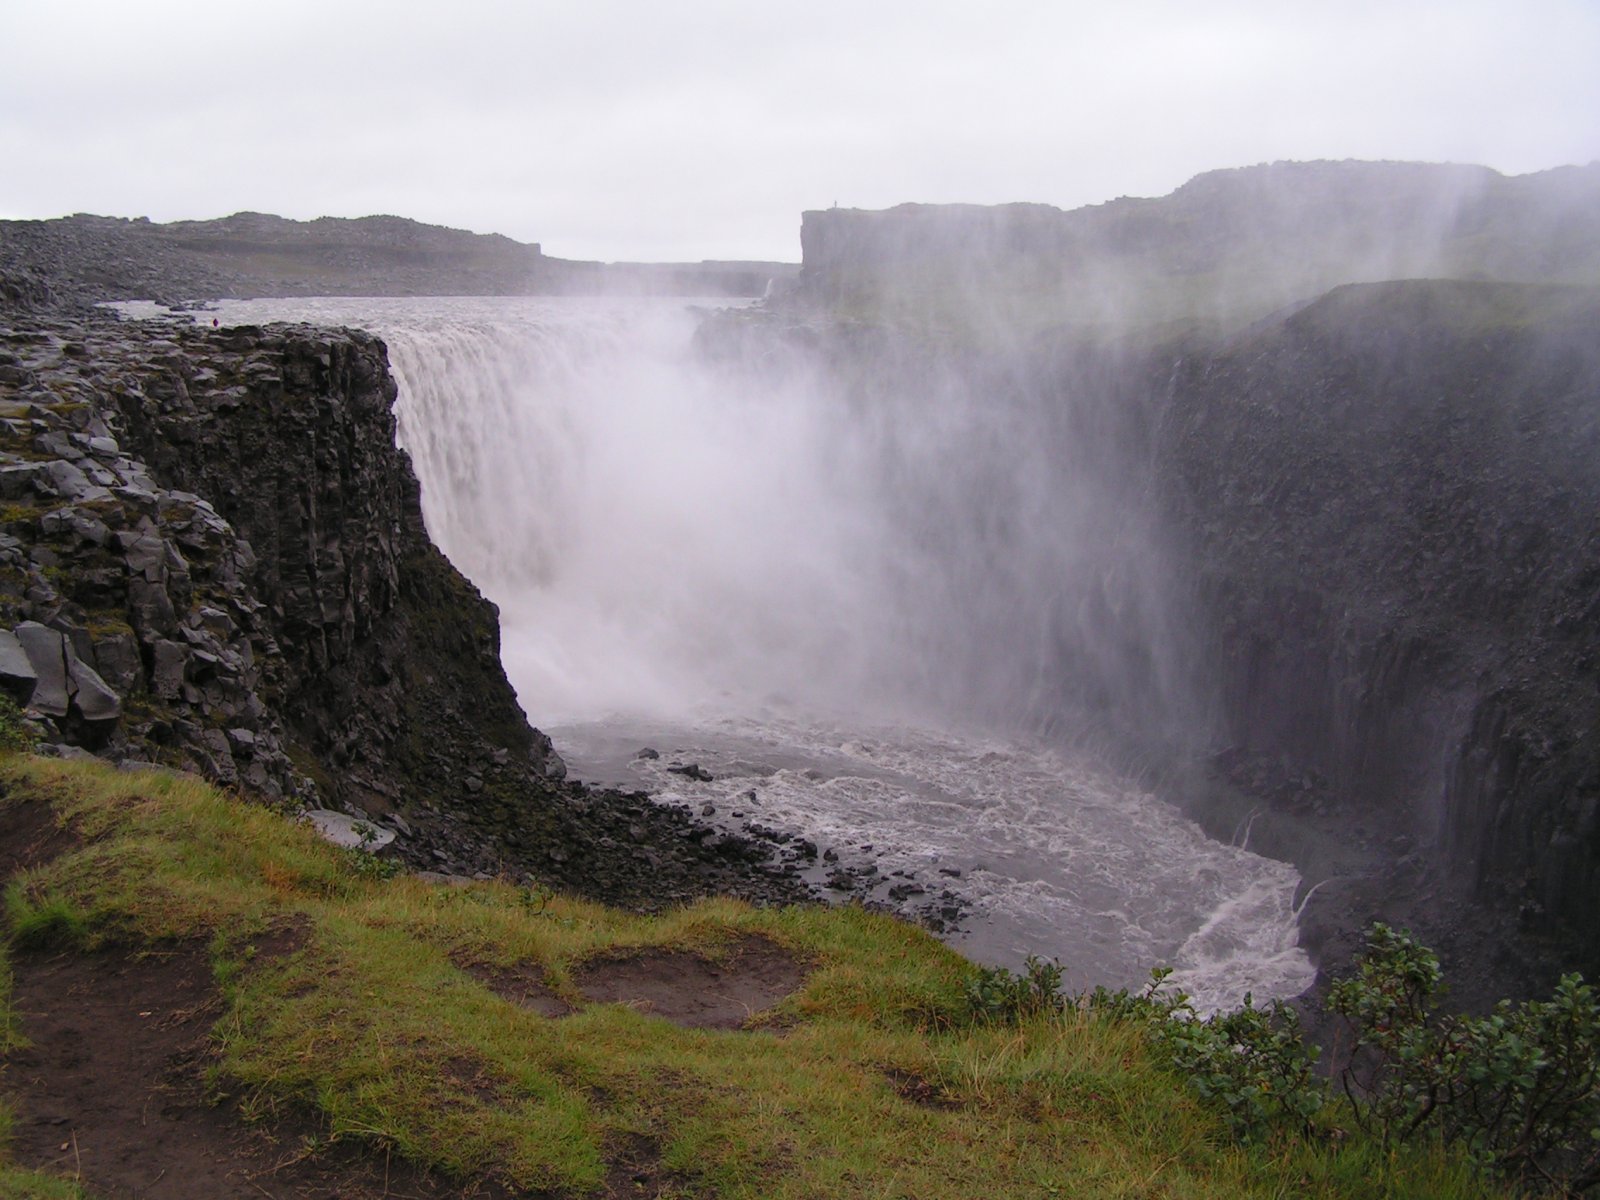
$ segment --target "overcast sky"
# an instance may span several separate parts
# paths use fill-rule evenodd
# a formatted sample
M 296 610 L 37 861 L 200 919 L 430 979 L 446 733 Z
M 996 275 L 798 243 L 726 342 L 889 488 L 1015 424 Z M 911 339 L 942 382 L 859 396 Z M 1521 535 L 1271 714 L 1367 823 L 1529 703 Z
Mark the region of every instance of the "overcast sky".
M 456 0 L 452 3 L 190 0 L 0 0 L 0 217 L 48 217 L 83 211 L 172 221 L 256 209 L 301 218 L 389 213 L 537 242 L 559 257 L 646 260 L 749 257 L 797 259 L 799 212 L 833 204 L 879 208 L 905 201 L 1037 201 L 1072 207 L 1125 195 L 1162 195 L 1200 171 L 1287 158 L 1381 158 L 1484 163 L 1511 174 L 1600 159 L 1600 0 L 1236 0 L 964 0 Z

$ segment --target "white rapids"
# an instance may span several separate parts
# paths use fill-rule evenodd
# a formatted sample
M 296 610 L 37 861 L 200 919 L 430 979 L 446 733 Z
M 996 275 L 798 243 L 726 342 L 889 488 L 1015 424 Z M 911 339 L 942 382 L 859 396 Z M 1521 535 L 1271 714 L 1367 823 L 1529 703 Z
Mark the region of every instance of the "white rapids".
M 949 563 L 922 563 L 873 470 L 893 422 L 857 428 L 861 415 L 805 377 L 734 375 L 701 362 L 691 347 L 697 307 L 687 301 L 526 298 L 335 299 L 222 302 L 213 314 L 230 324 L 291 320 L 365 327 L 386 339 L 398 384 L 398 433 L 421 478 L 425 517 L 434 540 L 502 611 L 503 661 L 524 707 L 582 779 L 646 788 L 734 826 L 749 820 L 794 832 L 892 887 L 954 892 L 969 909 L 954 943 L 978 959 L 1015 966 L 1028 954 L 1059 958 L 1072 985 L 1136 985 L 1158 964 L 1205 1009 L 1300 993 L 1314 974 L 1296 939 L 1294 868 L 1209 839 L 1171 804 L 1082 751 L 971 728 L 915 701 L 953 617 L 919 624 L 917 595 L 962 593 Z M 692 761 L 714 777 L 703 783 L 668 770 Z M 957 439 L 975 415 L 976 407 L 949 422 Z

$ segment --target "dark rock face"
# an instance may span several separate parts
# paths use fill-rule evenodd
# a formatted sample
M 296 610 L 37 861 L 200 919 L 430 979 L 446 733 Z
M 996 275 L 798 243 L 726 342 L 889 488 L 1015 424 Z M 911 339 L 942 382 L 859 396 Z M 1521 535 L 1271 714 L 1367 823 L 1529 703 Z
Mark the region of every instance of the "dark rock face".
M 954 327 L 1013 360 L 995 395 L 1047 392 L 1062 409 L 1108 413 L 1107 431 L 1066 421 L 1058 457 L 1079 472 L 1084 444 L 1136 477 L 1133 486 L 1095 493 L 1152 521 L 1165 575 L 1107 598 L 1096 639 L 1068 638 L 1036 655 L 1063 709 L 1109 715 L 1144 755 L 1157 755 L 1213 833 L 1297 861 L 1316 890 L 1301 928 L 1314 949 L 1335 960 L 1358 946 L 1360 924 L 1375 917 L 1411 924 L 1520 992 L 1547 987 L 1551 962 L 1600 970 L 1600 936 L 1590 918 L 1600 897 L 1600 595 L 1600 164 L 1511 177 L 1467 165 L 1285 162 L 1198 176 L 1170 195 L 1062 212 L 1038 206 L 923 206 L 805 213 L 803 278 L 788 315 L 811 320 L 823 359 L 849 359 L 856 333 L 827 331 L 831 311 L 871 312 L 913 328 Z M 1177 686 L 1176 715 L 1200 742 L 1202 769 L 1187 771 L 1150 740 L 1151 689 L 1140 685 L 1139 646 Z M 1107 373 L 1085 368 L 1083 340 L 1133 349 Z M 1139 625 L 1120 616 L 1152 598 L 1164 619 Z M 1117 647 L 1111 673 L 1092 670 L 1105 646 Z M 1372 278 L 1411 282 L 1327 289 Z
M 1340 800 L 1347 819 L 1403 843 L 1431 847 L 1451 878 L 1500 911 L 1552 916 L 1566 927 L 1592 971 L 1600 956 L 1590 917 L 1600 896 L 1600 427 L 1600 296 L 1590 289 L 1543 289 L 1490 284 L 1401 283 L 1340 289 L 1294 316 L 1210 356 L 1188 360 L 1171 387 L 1168 499 L 1173 518 L 1191 531 L 1203 572 L 1196 595 L 1211 640 L 1204 659 L 1222 739 L 1314 772 Z
M 40 311 L 54 307 L 57 299 L 52 290 L 46 283 L 31 271 L 15 266 L 0 267 L 0 310 Z
M 873 406 L 909 394 L 902 421 L 916 421 L 918 403 L 937 404 L 937 379 L 956 378 L 1045 445 L 1055 486 L 1082 497 L 1095 513 L 1080 571 L 1019 575 L 1020 585 L 1060 597 L 1056 639 L 974 639 L 995 657 L 1012 653 L 1013 694 L 1034 693 L 1067 730 L 1089 727 L 1157 773 L 1214 835 L 1299 864 L 1313 894 L 1301 930 L 1320 963 L 1337 964 L 1359 949 L 1364 924 L 1379 917 L 1410 926 L 1445 953 L 1453 974 L 1478 970 L 1462 998 L 1548 989 L 1555 966 L 1600 969 L 1600 939 L 1589 917 L 1600 898 L 1600 351 L 1600 291 L 1486 282 L 1421 281 L 1345 287 L 1226 339 L 1196 336 L 1161 346 L 1148 336 L 1110 347 L 1067 333 L 985 353 L 918 343 L 919 367 L 871 347 L 861 327 L 795 312 L 730 316 L 701 338 L 708 352 L 742 363 L 810 356 Z M 989 530 L 981 543 L 1001 557 L 1012 548 Z M 941 495 L 957 488 L 953 469 L 937 479 Z
M 310 786 L 285 754 L 282 727 L 263 699 L 262 662 L 276 654 L 276 644 L 248 587 L 256 557 L 230 524 L 199 496 L 155 484 L 145 464 L 123 448 L 113 396 L 140 389 L 155 357 L 172 353 L 176 345 L 161 339 L 124 338 L 114 321 L 87 324 L 12 326 L 0 333 L 0 356 L 11 369 L 0 387 L 0 490 L 6 499 L 0 543 L 0 612 L 35 675 L 31 688 L 16 668 L 6 670 L 11 693 L 45 719 L 49 736 L 123 756 L 194 767 L 227 784 L 243 784 L 271 799 L 309 794 Z
M 367 335 L 299 329 L 206 331 L 172 327 L 173 351 L 159 355 L 140 385 L 115 395 L 122 437 L 155 475 L 211 500 L 248 541 L 255 558 L 249 581 L 270 622 L 281 664 L 267 684 L 272 701 L 316 759 L 338 769 L 323 789 L 366 808 L 416 789 L 442 739 L 466 735 L 450 725 L 468 713 L 484 740 L 471 749 L 480 758 L 493 746 L 509 752 L 517 770 L 560 776 L 547 739 L 530 731 L 499 668 L 496 613 L 431 546 L 423 528 L 417 484 L 406 459 L 394 449 L 393 389 L 382 344 Z M 435 778 L 428 789 L 436 795 L 455 791 L 448 781 Z
M 529 727 L 499 666 L 497 613 L 428 541 L 410 461 L 394 446 L 393 389 L 382 342 L 364 334 L 299 327 L 215 330 L 184 324 L 16 317 L 0 330 L 0 626 L 0 684 L 28 709 L 48 743 L 90 748 L 110 758 L 188 768 L 257 796 L 341 808 L 399 831 L 398 852 L 415 866 L 457 874 L 509 872 L 612 901 L 655 907 L 713 890 L 773 901 L 807 895 L 791 869 L 773 866 L 777 843 L 731 836 L 705 847 L 686 812 L 568 782 L 547 738 Z

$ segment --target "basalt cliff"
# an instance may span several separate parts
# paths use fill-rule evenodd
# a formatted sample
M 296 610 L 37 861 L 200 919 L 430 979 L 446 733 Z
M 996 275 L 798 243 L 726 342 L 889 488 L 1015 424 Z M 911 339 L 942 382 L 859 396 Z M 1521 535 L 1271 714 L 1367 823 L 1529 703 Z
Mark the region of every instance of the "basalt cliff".
M 1600 648 L 1600 290 L 1479 282 L 1420 281 L 1339 288 L 1298 313 L 1178 364 L 1164 393 L 1162 499 L 1187 548 L 1200 643 L 1194 656 L 1222 774 L 1254 791 L 1279 818 L 1323 817 L 1332 837 L 1388 851 L 1381 865 L 1329 882 L 1324 897 L 1415 924 L 1442 919 L 1468 897 L 1502 922 L 1496 938 L 1454 947 L 1462 958 L 1498 958 L 1515 975 L 1519 944 L 1549 939 L 1592 974 L 1600 962 L 1591 915 L 1600 883 Z M 1265 851 L 1307 854 L 1318 834 L 1283 835 L 1270 821 L 1259 830 Z
M 97 754 L 131 766 L 184 768 L 268 801 L 342 811 L 397 839 L 392 850 L 416 867 L 453 875 L 509 874 L 636 906 L 656 907 L 711 890 L 790 899 L 805 891 L 767 861 L 778 847 L 713 833 L 674 808 L 569 782 L 547 739 L 528 725 L 499 664 L 497 612 L 428 541 L 411 464 L 395 444 L 392 383 L 382 342 L 361 333 L 300 327 L 209 329 L 182 322 L 135 323 L 84 311 L 22 311 L 0 311 L 0 681 L 48 750 Z

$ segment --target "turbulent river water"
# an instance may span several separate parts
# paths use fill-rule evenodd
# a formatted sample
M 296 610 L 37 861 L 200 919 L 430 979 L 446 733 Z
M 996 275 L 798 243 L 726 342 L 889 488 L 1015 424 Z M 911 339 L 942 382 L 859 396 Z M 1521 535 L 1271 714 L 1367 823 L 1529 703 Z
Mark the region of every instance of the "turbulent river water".
M 1294 868 L 1209 839 L 1164 798 L 1059 735 L 994 719 L 993 694 L 1026 686 L 1033 594 L 1081 561 L 1069 552 L 1094 525 L 1068 489 L 1031 482 L 1027 416 L 948 397 L 891 420 L 828 392 L 819 375 L 786 369 L 729 369 L 697 355 L 692 336 L 703 305 L 674 299 L 343 299 L 222 302 L 214 315 L 229 324 L 292 320 L 366 327 L 385 338 L 398 384 L 398 433 L 421 479 L 425 517 L 435 542 L 501 608 L 504 664 L 529 718 L 551 735 L 576 777 L 642 787 L 734 825 L 747 821 L 794 831 L 890 890 L 954 893 L 967 908 L 953 942 L 976 958 L 1016 966 L 1027 953 L 1059 958 L 1074 986 L 1135 984 L 1160 963 L 1206 1007 L 1301 992 L 1314 973 L 1296 944 Z M 706 783 L 669 770 L 692 762 L 713 778 Z M 984 509 L 965 535 L 965 513 L 938 509 Z

